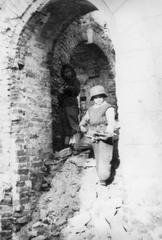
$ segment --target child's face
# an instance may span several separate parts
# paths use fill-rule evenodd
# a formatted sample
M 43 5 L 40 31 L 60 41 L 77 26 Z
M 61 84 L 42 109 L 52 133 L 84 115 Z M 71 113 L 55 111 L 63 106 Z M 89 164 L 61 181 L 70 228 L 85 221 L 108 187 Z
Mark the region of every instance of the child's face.
M 101 105 L 102 104 L 104 100 L 103 96 L 99 95 L 95 96 L 93 99 L 95 104 L 97 105 Z
M 72 73 L 71 69 L 67 67 L 68 68 L 65 68 L 64 72 L 64 76 L 66 79 L 67 80 L 71 79 L 72 75 Z

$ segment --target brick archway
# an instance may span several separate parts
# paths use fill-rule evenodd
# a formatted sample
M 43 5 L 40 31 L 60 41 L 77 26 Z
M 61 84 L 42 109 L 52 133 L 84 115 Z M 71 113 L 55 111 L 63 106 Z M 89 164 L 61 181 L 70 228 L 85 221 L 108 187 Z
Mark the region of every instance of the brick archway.
M 6 148 L 7 162 L 5 158 L 7 167 L 7 171 L 11 173 L 11 179 L 7 179 L 9 186 L 6 191 L 11 200 L 9 207 L 9 220 L 11 228 L 6 230 L 4 224 L 2 231 L 9 237 L 12 233 L 12 221 L 13 213 L 20 212 L 15 219 L 16 232 L 20 227 L 19 220 L 23 225 L 30 220 L 31 213 L 37 201 L 43 178 L 43 164 L 47 159 L 51 158 L 53 153 L 52 142 L 52 126 L 53 118 L 57 118 L 57 113 L 52 115 L 51 98 L 51 90 L 57 89 L 61 82 L 60 77 L 58 73 L 62 62 L 68 62 L 77 46 L 81 43 L 88 43 L 87 30 L 90 27 L 94 33 L 94 44 L 99 47 L 107 59 L 114 65 L 110 56 L 114 55 L 114 49 L 110 39 L 104 32 L 104 28 L 100 27 L 88 14 L 87 19 L 88 23 L 83 23 L 85 19 L 81 17 L 87 13 L 97 9 L 92 4 L 87 1 L 79 1 L 75 3 L 71 0 L 67 10 L 66 0 L 58 1 L 39 1 L 23 6 L 14 5 L 11 10 L 11 6 L 8 14 L 13 17 L 11 26 L 5 23 L 2 31 L 6 34 L 4 39 L 6 48 L 5 56 L 6 60 L 3 65 L 6 74 L 3 80 L 7 90 L 6 95 L 7 108 L 5 122 L 7 118 L 8 129 L 4 131 L 5 137 L 7 136 L 8 142 L 3 142 Z M 56 94 L 52 94 L 53 105 L 56 110 L 58 104 Z M 2 210 L 2 219 L 6 220 L 6 216 Z M 4 201 L 4 208 L 9 203 Z M 66 7 L 67 15 L 63 14 Z M 61 47 L 64 41 L 65 49 Z M 6 7 L 10 2 L 6 1 Z M 52 68 L 52 77 L 51 73 Z
M 97 24 L 93 18 L 88 14 L 83 17 L 78 21 L 74 21 L 62 34 L 55 44 L 54 42 L 52 54 L 49 59 L 49 67 L 51 74 L 52 101 L 53 121 L 53 137 L 54 149 L 60 148 L 59 146 L 55 146 L 55 142 L 56 143 L 60 142 L 60 137 L 61 139 L 60 133 L 59 114 L 57 94 L 63 83 L 60 74 L 61 67 L 63 63 L 72 63 L 73 67 L 78 71 L 77 63 L 71 62 L 71 60 L 75 54 L 75 50 L 76 50 L 80 47 L 87 47 L 90 51 L 94 51 L 93 58 L 99 54 L 101 58 L 105 59 L 105 64 L 106 72 L 105 77 L 110 79 L 103 80 L 103 84 L 108 91 L 110 96 L 110 101 L 117 106 L 117 103 L 115 89 L 115 53 L 113 45 L 111 40 L 107 34 L 101 26 Z M 90 28 L 93 32 L 93 43 L 89 43 L 88 34 Z M 98 78 L 98 82 L 101 82 L 102 80 Z M 83 88 L 82 80 L 80 79 L 81 83 Z
M 53 152 L 52 145 L 52 139 L 51 95 L 51 86 L 48 62 L 48 53 L 52 51 L 52 45 L 69 25 L 74 20 L 87 13 L 96 9 L 93 5 L 86 1 L 77 2 L 69 1 L 68 9 L 65 0 L 58 1 L 34 1 L 25 5 L 19 5 L 9 1 L 5 2 L 4 8 L 8 8 L 8 23 L 4 22 L 2 32 L 6 34 L 2 37 L 6 47 L 5 56 L 5 60 L 1 66 L 5 69 L 5 76 L 2 81 L 6 87 L 5 98 L 5 102 L 8 104 L 6 110 L 4 129 L 4 138 L 2 139 L 3 155 L 7 157 L 1 163 L 7 162 L 5 172 L 10 172 L 11 179 L 7 179 L 9 187 L 6 190 L 11 199 L 9 205 L 11 228 L 6 230 L 4 223 L 2 230 L 6 236 L 12 236 L 12 213 L 16 211 L 20 212 L 18 218 L 25 223 L 30 220 L 31 212 L 36 203 L 43 176 L 42 170 L 44 161 L 51 158 Z M 4 200 L 3 204 L 4 208 L 9 203 Z M 16 219 L 16 228 L 20 227 Z M 67 15 L 63 14 L 65 11 L 66 7 Z M 6 215 L 4 214 L 4 221 L 6 221 Z M 2 210 L 2 220 L 3 218 L 3 208 Z M 9 25 L 10 21 L 13 24 Z M 7 13 L 4 19 L 5 21 Z M 60 19 L 60 13 L 62 16 Z

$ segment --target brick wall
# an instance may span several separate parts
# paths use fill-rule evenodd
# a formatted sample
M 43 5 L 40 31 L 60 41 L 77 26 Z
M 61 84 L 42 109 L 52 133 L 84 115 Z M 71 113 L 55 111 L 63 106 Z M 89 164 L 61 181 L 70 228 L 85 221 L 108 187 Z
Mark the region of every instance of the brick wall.
M 108 58 L 112 60 L 109 63 L 107 58 L 98 46 L 94 44 L 81 44 L 76 47 L 76 48 L 72 55 L 71 60 L 72 64 L 75 66 L 79 79 L 81 79 L 82 84 L 82 88 L 86 89 L 85 90 L 85 94 L 87 99 L 87 104 L 89 104 L 89 89 L 93 86 L 99 84 L 103 85 L 108 93 L 109 93 L 109 96 L 107 100 L 111 103 L 116 105 L 117 104 L 116 100 L 115 87 L 115 74 L 114 69 L 112 69 L 111 63 L 112 61 L 114 65 L 114 58 L 110 56 Z
M 2 189 L 0 202 L 1 216 L 1 228 L 0 230 L 2 239 L 11 239 L 13 230 L 18 231 L 20 227 L 30 220 L 32 209 L 36 203 L 38 198 L 43 176 L 43 162 L 52 157 L 53 149 L 57 143 L 52 135 L 53 130 L 53 136 L 58 135 L 55 131 L 59 122 L 59 118 L 58 114 L 59 104 L 57 97 L 59 89 L 63 82 L 60 76 L 61 63 L 69 62 L 73 54 L 75 48 L 82 42 L 87 42 L 87 35 L 86 31 L 89 26 L 89 16 L 86 17 L 88 22 L 83 22 L 84 18 L 79 21 L 74 21 L 70 26 L 70 24 L 76 16 L 76 10 L 79 17 L 87 11 L 78 12 L 78 5 L 70 5 L 69 11 L 67 11 L 67 16 L 63 15 L 59 4 L 52 8 L 48 5 L 42 10 L 43 2 L 34 1 L 30 1 L 26 4 L 15 2 L 6 1 L 1 7 L 1 14 L 2 26 L 0 36 L 1 43 L 3 47 L 3 56 L 0 60 L 1 73 L 0 82 L 1 91 L 0 100 L 0 108 L 3 113 L 0 117 L 0 126 L 1 134 L 0 138 L 1 178 L 1 183 Z M 104 31 L 97 26 L 95 34 L 94 42 L 104 53 L 108 58 L 110 53 L 110 42 L 108 37 L 104 35 Z M 61 5 L 62 9 L 67 6 Z
M 96 3 L 101 11 L 101 15 L 107 22 L 111 33 L 114 33 L 113 40 L 115 40 L 117 49 L 117 62 L 118 66 L 117 77 L 118 93 L 120 116 L 122 127 L 121 131 L 120 152 L 122 160 L 122 165 L 125 172 L 127 187 L 127 193 L 130 198 L 130 209 L 136 209 L 135 206 L 144 202 L 146 207 L 150 206 L 150 215 L 154 215 L 153 210 L 154 202 L 161 193 L 159 185 L 161 178 L 161 81 L 161 48 L 161 0 L 156 1 L 150 0 L 149 4 L 144 1 L 110 1 L 107 8 L 104 1 L 100 1 L 90 0 Z M 17 122 L 11 129 L 12 111 L 10 116 L 10 98 L 8 89 L 13 83 L 12 75 L 17 68 L 21 68 L 21 64 L 17 65 L 17 61 L 15 61 L 15 53 L 17 46 L 18 40 L 23 29 L 32 14 L 36 12 L 44 15 L 43 21 L 43 25 L 48 22 L 47 31 L 44 31 L 45 38 L 56 32 L 60 24 L 55 24 L 56 20 L 63 16 L 60 22 L 66 19 L 64 23 L 64 28 L 59 28 L 58 34 L 56 39 L 60 38 L 62 33 L 74 18 L 70 19 L 64 14 L 53 14 L 52 10 L 47 14 L 42 11 L 42 7 L 50 1 L 38 0 L 26 0 L 22 1 L 14 0 L 7 0 L 0 3 L 0 40 L 1 44 L 0 51 L 2 50 L 0 61 L 0 110 L 2 114 L 0 116 L 0 152 L 1 178 L 5 184 L 2 183 L 3 187 L 3 198 L 11 196 L 14 196 L 14 205 L 19 207 L 19 198 L 20 194 L 16 192 L 17 190 L 16 183 L 19 179 L 17 159 L 18 150 L 20 155 L 26 151 L 25 146 L 27 142 L 22 142 L 22 151 L 18 148 L 21 144 L 16 143 L 17 137 L 10 131 L 19 127 Z M 102 49 L 104 53 L 108 51 L 110 54 L 109 44 L 104 35 L 95 33 L 94 43 Z M 3 201 L 3 207 L 1 202 L 1 211 L 4 215 L 2 219 L 10 218 L 14 208 Z M 4 236 L 11 233 L 10 229 L 7 230 L 5 224 L 1 224 Z M 73 7 L 73 13 L 68 11 L 68 15 L 74 17 L 77 9 Z M 32 32 L 38 31 L 35 27 L 38 23 L 32 25 Z M 141 205 L 138 218 L 141 218 L 141 212 L 143 206 Z M 139 199 L 136 204 L 132 201 L 137 199 L 137 191 Z M 148 208 L 142 215 L 145 216 L 148 210 Z M 4 174 L 11 173 L 9 177 Z M 149 177 L 152 182 L 148 184 Z M 55 8 L 58 12 L 59 5 Z M 150 204 L 150 200 L 153 200 L 153 204 Z M 141 195 L 138 193 L 141 188 Z M 132 129 L 132 125 L 137 127 Z M 30 186 L 30 182 L 25 184 Z M 157 178 L 155 182 L 154 175 Z M 34 144 L 37 144 L 35 139 Z M 53 22 L 51 18 L 53 15 Z
M 50 82 L 49 71 L 46 63 L 47 53 L 51 45 L 47 41 L 43 43 L 40 34 L 40 27 L 42 24 L 40 16 L 35 15 L 29 20 L 23 29 L 23 25 L 27 16 L 17 18 L 18 15 L 22 13 L 21 4 L 15 4 L 12 9 L 12 2 L 8 8 L 8 1 L 1 9 L 2 26 L 0 36 L 2 53 L 0 66 L 1 70 L 0 83 L 1 88 L 0 103 L 1 114 L 0 121 L 0 127 L 1 131 L 0 140 L 0 164 L 1 168 L 0 173 L 0 227 L 0 239 L 11 239 L 14 231 L 18 231 L 20 227 L 30 220 L 31 216 L 31 211 L 35 204 L 39 195 L 38 191 L 41 185 L 43 161 L 51 157 L 52 152 L 51 122 L 51 103 Z M 10 17 L 15 17 L 15 20 L 11 20 Z
M 57 119 L 54 125 L 53 132 L 53 141 L 57 143 L 60 141 L 61 135 L 60 137 L 61 127 L 59 121 L 59 108 L 57 96 L 59 88 L 62 86 L 63 82 L 60 75 L 60 70 L 63 63 L 71 63 L 74 68 L 81 83 L 82 88 L 86 88 L 87 104 L 89 104 L 89 88 L 96 84 L 102 84 L 106 89 L 109 94 L 108 101 L 113 104 L 117 106 L 116 92 L 115 81 L 115 54 L 114 50 L 113 45 L 107 34 L 102 27 L 95 23 L 94 19 L 90 15 L 86 15 L 78 21 L 73 22 L 62 34 L 59 39 L 58 39 L 54 48 L 53 58 L 51 58 L 50 70 L 52 74 L 51 80 L 52 82 L 53 102 L 53 120 Z M 91 43 L 88 42 L 87 29 L 92 29 L 94 33 L 93 36 L 93 42 Z
M 31 211 L 33 210 L 38 198 L 43 176 L 43 162 L 52 156 L 52 137 L 51 92 L 49 71 L 47 67 L 47 53 L 51 45 L 48 42 L 42 43 L 42 39 L 40 35 L 41 18 L 38 16 L 34 16 L 29 21 L 19 36 L 14 56 L 9 58 L 10 60 L 7 64 L 8 74 L 6 77 L 8 81 L 6 82 L 7 88 L 7 94 L 8 100 L 5 99 L 5 103 L 8 103 L 7 114 L 8 118 L 5 119 L 9 125 L 8 132 L 4 128 L 4 135 L 7 135 L 5 148 L 2 149 L 2 156 L 5 157 L 5 150 L 8 157 L 5 170 L 4 168 L 6 159 L 4 157 L 2 172 L 6 177 L 3 182 L 3 196 L 0 204 L 1 210 L 1 235 L 2 239 L 12 238 L 12 232 L 17 230 L 31 219 Z M 2 147 L 3 147 L 4 139 L 2 139 Z M 12 42 L 11 35 L 9 40 Z

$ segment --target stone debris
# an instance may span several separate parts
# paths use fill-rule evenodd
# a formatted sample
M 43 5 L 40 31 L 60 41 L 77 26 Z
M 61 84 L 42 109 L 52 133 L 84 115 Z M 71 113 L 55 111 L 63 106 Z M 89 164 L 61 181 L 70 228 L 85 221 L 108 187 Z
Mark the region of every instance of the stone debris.
M 39 201 L 33 215 L 32 221 L 19 232 L 19 239 L 24 240 L 106 240 L 137 240 L 138 231 L 140 231 L 144 239 L 149 240 L 159 239 L 157 238 L 151 238 L 151 233 L 146 232 L 146 226 L 138 221 L 125 215 L 127 211 L 125 200 L 124 184 L 121 176 L 118 172 L 113 183 L 105 187 L 100 185 L 96 174 L 95 161 L 93 158 L 87 158 L 86 154 L 83 153 L 76 156 L 70 156 L 63 164 L 57 164 L 57 170 L 51 170 L 50 175 L 52 178 L 50 189 L 44 192 Z M 161 233 L 160 227 L 158 238 Z
M 39 235 L 39 236 L 32 238 L 32 240 L 43 240 L 48 239 L 43 235 Z
M 86 159 L 86 163 L 84 167 L 85 168 L 92 167 L 96 167 L 96 163 L 94 158 L 90 158 L 92 159 Z
M 68 220 L 68 225 L 69 223 L 72 227 L 76 226 L 80 227 L 85 226 L 90 222 L 91 218 L 89 214 L 90 213 L 84 212 L 86 213 L 79 213 L 79 215 L 77 215 L 72 218 Z
M 28 239 L 37 239 L 40 235 L 40 240 L 44 235 L 44 239 L 60 239 L 61 234 L 61 230 L 67 225 L 69 219 L 70 219 L 80 210 L 79 204 L 79 200 L 78 196 L 81 185 L 81 180 L 82 170 L 85 163 L 85 159 L 81 156 L 71 156 L 62 164 L 57 164 L 57 170 L 50 169 L 50 176 L 54 176 L 51 181 L 51 185 L 48 191 L 44 191 L 37 205 L 37 209 L 34 210 L 32 221 L 28 225 L 21 229 L 21 230 L 18 234 L 21 240 L 24 240 L 22 236 L 24 231 L 28 232 L 27 233 Z
M 64 149 L 59 151 L 60 152 L 55 152 L 54 157 L 55 159 L 59 159 L 68 158 L 72 153 L 72 149 L 69 147 L 68 147 Z

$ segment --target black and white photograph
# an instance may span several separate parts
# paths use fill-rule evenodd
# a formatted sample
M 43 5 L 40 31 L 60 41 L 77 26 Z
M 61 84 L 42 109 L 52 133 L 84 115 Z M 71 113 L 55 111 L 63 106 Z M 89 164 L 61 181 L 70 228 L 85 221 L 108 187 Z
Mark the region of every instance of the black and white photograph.
M 0 240 L 162 240 L 162 0 L 0 0 Z

